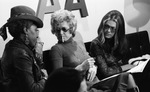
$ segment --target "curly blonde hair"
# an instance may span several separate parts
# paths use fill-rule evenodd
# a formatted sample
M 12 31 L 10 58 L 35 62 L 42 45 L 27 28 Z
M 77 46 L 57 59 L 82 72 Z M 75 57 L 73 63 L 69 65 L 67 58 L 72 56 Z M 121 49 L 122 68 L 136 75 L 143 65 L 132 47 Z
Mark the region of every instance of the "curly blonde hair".
M 55 34 L 57 31 L 58 27 L 62 22 L 66 21 L 69 25 L 70 30 L 69 30 L 72 35 L 75 36 L 75 32 L 77 27 L 77 19 L 76 21 L 75 17 L 70 11 L 66 10 L 59 10 L 55 12 L 51 15 L 51 30 L 52 34 Z

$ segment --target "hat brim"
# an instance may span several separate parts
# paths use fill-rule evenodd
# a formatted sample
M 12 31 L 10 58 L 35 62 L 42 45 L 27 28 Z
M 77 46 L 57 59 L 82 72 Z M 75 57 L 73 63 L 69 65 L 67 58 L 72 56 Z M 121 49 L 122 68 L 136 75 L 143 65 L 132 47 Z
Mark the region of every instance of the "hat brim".
M 22 20 L 22 19 L 34 21 L 36 24 L 38 28 L 42 28 L 43 27 L 43 23 L 41 19 L 35 16 L 27 15 L 22 15 L 20 16 L 9 18 L 7 23 L 14 22 L 12 21 L 18 20 Z

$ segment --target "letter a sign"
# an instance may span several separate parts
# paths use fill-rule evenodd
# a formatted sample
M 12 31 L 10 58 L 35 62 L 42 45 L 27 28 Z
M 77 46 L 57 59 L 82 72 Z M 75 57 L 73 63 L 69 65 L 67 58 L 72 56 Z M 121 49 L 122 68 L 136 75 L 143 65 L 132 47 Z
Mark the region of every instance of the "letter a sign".
M 47 4 L 47 0 L 39 0 L 39 2 L 37 12 L 37 16 L 41 19 L 43 20 L 44 18 L 44 14 L 46 14 L 53 13 L 53 12 L 61 9 L 60 5 L 59 0 L 50 0 L 51 5 L 50 6 L 46 6 Z M 82 18 L 83 17 L 89 16 L 88 15 L 87 8 L 86 7 L 85 0 L 77 0 L 77 3 L 73 3 L 73 0 L 66 0 L 65 7 L 65 9 L 70 11 L 75 10 L 79 10 Z

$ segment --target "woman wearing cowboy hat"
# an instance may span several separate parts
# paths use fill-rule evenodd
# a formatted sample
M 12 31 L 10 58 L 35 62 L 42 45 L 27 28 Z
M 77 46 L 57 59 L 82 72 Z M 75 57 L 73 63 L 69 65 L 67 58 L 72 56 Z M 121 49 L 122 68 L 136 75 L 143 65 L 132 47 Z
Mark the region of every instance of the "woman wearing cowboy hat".
M 47 73 L 46 71 L 41 69 L 40 65 L 42 64 L 36 61 L 35 48 L 36 47 L 38 42 L 37 41 L 39 38 L 39 32 L 38 28 L 42 28 L 43 27 L 43 23 L 39 18 L 35 16 L 35 11 L 30 8 L 26 6 L 16 6 L 11 9 L 11 15 L 7 22 L 0 30 L 0 35 L 3 37 L 4 41 L 7 37 L 6 31 L 6 27 L 8 27 L 9 32 L 13 39 L 8 42 L 5 47 L 3 55 L 1 59 L 1 64 L 3 80 L 4 87 L 6 88 L 5 91 L 8 92 L 42 92 L 47 77 Z

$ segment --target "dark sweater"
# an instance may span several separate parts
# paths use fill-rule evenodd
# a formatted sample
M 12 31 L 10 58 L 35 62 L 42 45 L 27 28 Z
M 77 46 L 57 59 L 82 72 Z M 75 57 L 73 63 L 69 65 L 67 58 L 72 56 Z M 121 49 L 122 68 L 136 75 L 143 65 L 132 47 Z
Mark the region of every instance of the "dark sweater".
M 120 58 L 121 57 L 116 56 L 112 53 L 108 53 L 100 44 L 101 44 L 98 39 L 97 37 L 96 39 L 95 39 L 91 42 L 90 53 L 91 56 L 96 58 L 96 63 L 95 63 L 98 67 L 97 73 L 97 77 L 101 80 L 102 79 L 118 73 L 121 73 L 122 71 L 120 61 L 121 63 Z
M 61 43 L 59 43 L 55 45 L 51 48 L 51 59 L 53 63 L 54 69 L 56 69 L 62 67 L 70 67 L 74 68 L 78 65 L 80 64 L 85 60 L 91 57 L 89 55 L 85 48 L 84 43 L 81 41 L 74 41 L 73 38 L 70 38 L 67 42 Z

